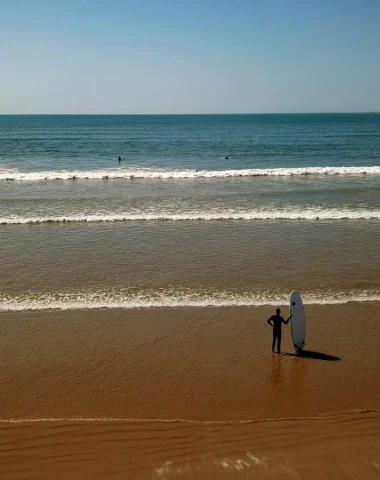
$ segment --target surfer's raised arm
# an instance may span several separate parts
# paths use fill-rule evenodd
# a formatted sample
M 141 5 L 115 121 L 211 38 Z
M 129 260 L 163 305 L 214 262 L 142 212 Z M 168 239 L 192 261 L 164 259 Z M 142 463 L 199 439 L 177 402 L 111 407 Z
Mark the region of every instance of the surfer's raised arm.
M 288 323 L 292 316 L 292 314 L 287 318 L 286 322 L 283 318 L 283 323 L 285 324 L 289 324 Z

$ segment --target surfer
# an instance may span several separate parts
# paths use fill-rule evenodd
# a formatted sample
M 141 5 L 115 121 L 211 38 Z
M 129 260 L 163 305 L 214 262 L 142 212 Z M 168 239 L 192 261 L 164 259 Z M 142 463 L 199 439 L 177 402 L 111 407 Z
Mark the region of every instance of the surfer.
M 119 156 L 118 158 L 118 162 L 120 165 L 121 161 L 121 156 Z
M 273 334 L 272 351 L 274 354 L 275 345 L 277 339 L 277 352 L 281 354 L 281 348 L 282 328 L 282 323 L 287 324 L 291 318 L 292 316 L 291 314 L 285 322 L 284 318 L 280 316 L 281 312 L 281 311 L 278 307 L 276 310 L 276 315 L 271 316 L 267 321 L 267 322 L 273 329 Z

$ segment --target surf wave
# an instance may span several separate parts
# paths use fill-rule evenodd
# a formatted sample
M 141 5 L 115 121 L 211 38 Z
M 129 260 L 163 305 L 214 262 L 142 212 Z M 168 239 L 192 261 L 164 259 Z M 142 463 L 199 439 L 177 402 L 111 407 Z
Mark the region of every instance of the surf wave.
M 0 217 L 0 225 L 50 224 L 65 223 L 98 223 L 131 222 L 168 221 L 174 222 L 183 221 L 196 221 L 200 222 L 211 221 L 243 221 L 266 220 L 371 220 L 380 219 L 380 209 L 351 209 L 345 208 L 337 209 L 308 208 L 302 209 L 299 207 L 296 209 L 268 209 L 244 211 L 225 210 L 219 211 L 192 211 L 180 213 L 164 212 L 149 213 L 141 212 L 137 213 L 101 214 L 85 214 L 46 216 L 34 216 L 28 217 L 13 215 L 5 217 Z
M 16 296 L 0 296 L 0 311 L 52 310 L 112 309 L 172 308 L 187 307 L 241 307 L 280 306 L 288 305 L 289 299 L 288 293 L 266 293 L 262 294 L 252 293 L 211 292 L 179 291 L 167 291 L 134 293 L 96 292 L 83 292 Z M 380 301 L 380 291 L 353 291 L 340 293 L 324 292 L 304 293 L 303 298 L 304 303 L 308 305 L 334 305 L 356 302 L 364 303 Z
M 316 175 L 360 175 L 364 174 L 373 175 L 380 175 L 380 166 L 343 166 L 341 167 L 306 167 L 259 169 L 204 170 L 186 169 L 176 169 L 172 170 L 151 168 L 132 167 L 128 168 L 91 170 L 87 171 L 77 170 L 68 171 L 68 170 L 22 172 L 16 169 L 12 169 L 0 170 L 0 180 L 5 181 L 22 181 L 27 182 L 57 180 L 131 180 L 138 179 L 159 180 L 182 179 L 216 179 L 244 177 L 287 176 Z

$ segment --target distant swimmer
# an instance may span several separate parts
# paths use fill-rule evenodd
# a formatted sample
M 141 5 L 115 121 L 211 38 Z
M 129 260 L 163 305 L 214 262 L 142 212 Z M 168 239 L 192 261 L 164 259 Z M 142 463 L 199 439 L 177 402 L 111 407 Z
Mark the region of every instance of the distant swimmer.
M 121 156 L 119 156 L 118 158 L 118 162 L 120 165 L 121 161 Z
M 225 156 L 225 159 L 229 159 L 229 157 L 227 156 Z
M 281 312 L 281 311 L 278 307 L 276 310 L 276 315 L 271 316 L 267 321 L 268 324 L 272 326 L 273 330 L 272 352 L 274 352 L 276 341 L 277 339 L 277 352 L 281 354 L 282 325 L 282 323 L 287 324 L 291 318 L 292 316 L 291 314 L 286 321 L 280 316 Z

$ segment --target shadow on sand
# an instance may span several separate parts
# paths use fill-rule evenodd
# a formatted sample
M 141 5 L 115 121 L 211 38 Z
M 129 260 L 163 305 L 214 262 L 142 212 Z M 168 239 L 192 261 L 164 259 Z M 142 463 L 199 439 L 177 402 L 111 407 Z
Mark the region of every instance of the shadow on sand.
M 338 357 L 318 352 L 305 350 L 299 353 L 282 353 L 282 355 L 284 355 L 301 358 L 307 358 L 319 360 L 332 361 L 336 361 L 340 360 L 340 357 Z

